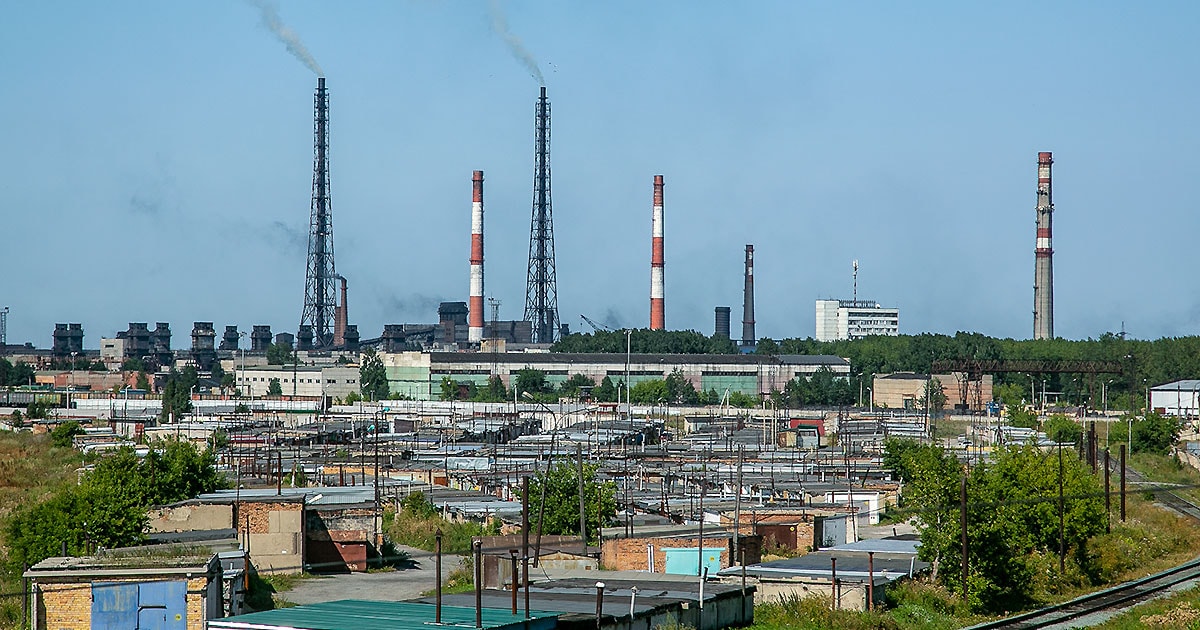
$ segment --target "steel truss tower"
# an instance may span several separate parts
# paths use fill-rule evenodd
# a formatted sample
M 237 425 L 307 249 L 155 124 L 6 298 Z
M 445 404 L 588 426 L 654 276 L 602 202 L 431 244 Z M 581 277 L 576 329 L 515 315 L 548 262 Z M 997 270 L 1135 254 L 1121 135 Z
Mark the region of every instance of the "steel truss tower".
M 549 157 L 550 133 L 550 105 L 543 85 L 536 106 L 536 120 L 534 189 L 524 319 L 531 322 L 533 341 L 537 343 L 549 343 L 554 342 L 559 325 L 557 301 L 555 258 L 552 217 L 551 172 Z
M 332 324 L 336 310 L 337 274 L 335 270 L 328 156 L 329 142 L 329 103 L 324 77 L 319 77 L 315 96 L 314 163 L 304 306 L 300 324 L 312 326 L 314 348 L 329 347 L 333 342 Z

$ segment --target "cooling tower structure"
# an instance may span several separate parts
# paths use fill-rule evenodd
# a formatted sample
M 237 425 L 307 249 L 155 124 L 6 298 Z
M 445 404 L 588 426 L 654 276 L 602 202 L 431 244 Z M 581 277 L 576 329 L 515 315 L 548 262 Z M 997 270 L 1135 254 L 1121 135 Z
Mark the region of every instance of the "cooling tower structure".
M 1051 170 L 1053 161 L 1051 152 L 1038 152 L 1038 173 L 1036 219 L 1035 275 L 1034 290 L 1034 339 L 1054 339 L 1054 315 L 1052 249 L 1052 216 L 1054 208 L 1052 198 Z
M 484 237 L 483 233 L 484 223 L 483 188 L 484 179 L 482 170 L 474 170 L 472 178 L 473 196 L 471 222 L 471 245 L 469 262 L 470 268 L 468 342 L 473 343 L 482 343 L 484 332 Z
M 650 307 L 650 330 L 661 330 L 665 328 L 664 299 L 665 284 L 664 253 L 664 230 L 663 175 L 655 175 L 653 182 L 652 238 L 651 284 Z
M 752 346 L 756 343 L 755 332 L 754 305 L 754 269 L 753 264 L 754 248 L 753 244 L 746 244 L 745 251 L 744 294 L 742 339 L 741 346 Z
M 329 157 L 329 100 L 324 77 L 319 77 L 315 96 L 314 149 L 314 163 L 304 304 L 300 325 L 311 325 L 314 335 L 314 347 L 325 348 L 333 344 L 333 323 L 336 306 L 337 274 L 335 270 L 330 192 Z

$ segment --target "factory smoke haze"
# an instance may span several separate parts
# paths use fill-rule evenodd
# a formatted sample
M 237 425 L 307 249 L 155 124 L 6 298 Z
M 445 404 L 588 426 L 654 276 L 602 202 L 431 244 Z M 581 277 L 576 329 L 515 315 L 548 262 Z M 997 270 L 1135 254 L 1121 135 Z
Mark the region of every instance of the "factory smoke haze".
M 285 46 L 290 53 L 304 64 L 318 76 L 324 76 L 322 69 L 301 40 L 296 32 L 283 23 L 278 13 L 278 7 L 273 0 L 247 0 L 248 3 L 260 11 L 261 24 L 275 35 Z
M 545 81 L 539 67 L 538 63 L 531 53 L 526 49 L 521 38 L 509 30 L 507 19 L 498 0 L 489 0 L 489 12 L 492 30 L 501 37 L 515 58 L 523 64 L 540 86 L 545 86 Z

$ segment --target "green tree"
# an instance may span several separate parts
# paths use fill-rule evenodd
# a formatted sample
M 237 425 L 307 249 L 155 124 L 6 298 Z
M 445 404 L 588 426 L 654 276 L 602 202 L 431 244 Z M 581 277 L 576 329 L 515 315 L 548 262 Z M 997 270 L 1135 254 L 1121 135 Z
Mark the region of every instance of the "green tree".
M 681 370 L 675 369 L 666 377 L 665 382 L 667 393 L 667 397 L 666 401 L 673 404 L 694 405 L 699 403 L 699 395 L 691 381 L 685 378 Z
M 553 394 L 553 388 L 548 384 L 545 373 L 543 371 L 531 368 L 525 368 L 516 372 L 515 384 L 514 388 L 518 397 L 527 392 L 531 394 L 536 398 L 543 399 Z
M 1178 440 L 1182 428 L 1180 422 L 1174 418 L 1152 413 L 1147 413 L 1144 418 L 1133 423 L 1131 450 L 1136 453 L 1145 452 L 1165 455 L 1169 453 L 1171 448 Z
M 50 433 L 51 440 L 53 445 L 58 447 L 65 448 L 73 447 L 75 436 L 85 433 L 77 421 L 72 420 L 57 425 Z
M 924 398 L 917 403 L 923 407 L 928 401 L 929 411 L 934 414 L 940 414 L 945 408 L 947 401 L 940 378 L 932 377 L 926 381 L 924 389 Z
M 443 401 L 458 400 L 458 385 L 449 375 L 441 377 L 440 386 L 439 399 Z
M 758 341 L 755 348 L 755 353 L 758 354 L 770 356 L 777 356 L 780 352 L 780 348 L 778 343 L 769 338 L 763 338 Z
M 579 524 L 579 472 L 575 463 L 562 462 L 530 480 L 529 491 L 530 513 L 534 521 L 541 512 L 543 485 L 545 486 L 545 508 L 542 529 L 543 534 L 577 535 Z M 602 482 L 596 479 L 598 465 L 586 463 L 583 467 L 585 518 L 589 538 L 594 537 L 601 526 L 607 526 L 616 515 L 616 486 L 610 481 Z
M 269 345 L 266 352 L 267 361 L 269 365 L 284 365 L 292 363 L 295 357 L 289 344 L 281 343 L 276 342 Z
M 368 348 L 363 351 L 360 367 L 360 388 L 364 397 L 373 400 L 387 400 L 389 396 L 389 388 L 386 370 L 381 359 L 373 348 Z
M 617 389 L 612 380 L 609 376 L 605 376 L 597 387 L 593 391 L 593 398 L 599 402 L 617 402 Z
M 660 379 L 642 380 L 631 387 L 629 395 L 631 400 L 635 403 L 645 405 L 656 404 L 669 399 L 669 390 L 666 381 Z
M 1044 427 L 1045 432 L 1048 438 L 1058 443 L 1069 444 L 1075 444 L 1081 437 L 1083 433 L 1082 427 L 1072 419 L 1062 414 L 1052 414 L 1046 421 Z
M 164 383 L 162 395 L 163 407 L 159 417 L 163 420 L 173 418 L 176 422 L 192 409 L 191 396 L 192 390 L 198 383 L 198 376 L 194 366 L 186 366 L 183 371 L 177 371 L 173 369 L 169 372 Z
M 142 541 L 148 521 L 147 508 L 155 503 L 172 503 L 220 488 L 224 480 L 217 472 L 215 459 L 210 451 L 199 451 L 189 442 L 169 442 L 156 445 L 145 458 L 139 458 L 132 449 L 126 448 L 100 460 L 91 471 L 82 476 L 78 485 L 65 487 L 43 501 L 26 504 L 16 510 L 4 525 L 10 568 L 31 564 L 60 553 L 65 542 L 70 555 L 81 555 L 97 547 L 109 548 L 134 545 Z
M 151 385 L 145 371 L 138 371 L 137 379 L 135 383 L 135 388 L 139 390 L 148 392 L 151 391 Z
M 121 371 L 138 372 L 145 372 L 147 368 L 144 362 L 141 358 L 128 358 L 123 361 Z
M 281 383 L 279 378 L 271 378 L 268 383 L 267 396 L 282 396 L 283 394 Z
M 564 397 L 575 398 L 579 398 L 581 387 L 594 388 L 595 382 L 590 378 L 581 374 L 574 374 L 559 386 L 559 394 Z
M 472 399 L 478 402 L 504 402 L 512 399 L 499 376 L 494 374 L 489 377 L 487 385 L 483 388 L 477 388 L 474 393 Z
M 1057 452 L 1048 454 L 1028 444 L 996 449 L 993 460 L 972 467 L 967 483 L 967 535 L 970 558 L 969 593 L 971 606 L 978 611 L 990 613 L 1023 609 L 1034 602 L 1034 575 L 1047 570 L 1040 558 L 1057 554 L 1059 537 L 1058 496 L 1060 478 L 1063 490 L 1063 536 L 1071 563 L 1087 574 L 1093 561 L 1087 551 L 1088 540 L 1104 531 L 1102 488 L 1079 458 Z M 954 592 L 963 592 L 961 573 L 953 569 L 961 562 L 961 536 L 959 526 L 959 484 L 965 472 L 956 459 L 937 447 L 890 440 L 885 445 L 884 463 L 905 481 L 902 500 L 917 511 L 916 519 L 921 538 L 919 558 L 941 567 L 937 578 Z M 1048 581 L 1056 583 L 1067 579 L 1054 567 Z

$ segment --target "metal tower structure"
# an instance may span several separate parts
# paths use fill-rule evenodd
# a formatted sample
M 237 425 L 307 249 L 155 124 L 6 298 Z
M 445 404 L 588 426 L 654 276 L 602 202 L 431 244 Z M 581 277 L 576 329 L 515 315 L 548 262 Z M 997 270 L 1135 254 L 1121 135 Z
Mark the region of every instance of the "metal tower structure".
M 1054 209 L 1052 201 L 1051 168 L 1053 161 L 1051 152 L 1038 152 L 1038 182 L 1037 187 L 1035 261 L 1034 305 L 1034 339 L 1054 339 L 1053 313 L 1054 307 L 1053 299 L 1052 236 L 1052 214 Z
M 550 343 L 555 340 L 559 324 L 552 215 L 551 172 L 549 157 L 550 135 L 550 104 L 547 97 L 546 88 L 542 85 L 535 113 L 535 158 L 534 187 L 524 319 L 532 323 L 532 338 L 535 343 Z
M 315 96 L 314 165 L 304 305 L 300 324 L 312 326 L 315 348 L 327 347 L 333 343 L 333 321 L 336 309 L 337 275 L 334 262 L 333 234 L 330 196 L 329 155 L 329 103 L 324 77 L 319 77 Z

